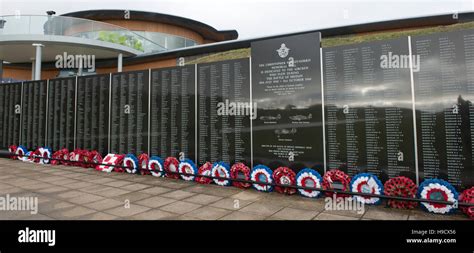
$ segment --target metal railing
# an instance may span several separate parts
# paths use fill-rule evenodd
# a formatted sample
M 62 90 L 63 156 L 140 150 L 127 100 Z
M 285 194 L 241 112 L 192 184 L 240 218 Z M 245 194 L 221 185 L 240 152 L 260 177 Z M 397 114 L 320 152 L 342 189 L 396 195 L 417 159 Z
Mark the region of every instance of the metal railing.
M 0 16 L 0 36 L 9 35 L 28 35 L 61 36 L 74 37 L 108 42 L 124 46 L 146 53 L 157 52 L 166 50 L 165 47 L 134 32 L 119 26 L 107 23 L 84 19 L 71 17 L 59 16 L 29 15 L 21 15 L 19 16 L 11 15 Z

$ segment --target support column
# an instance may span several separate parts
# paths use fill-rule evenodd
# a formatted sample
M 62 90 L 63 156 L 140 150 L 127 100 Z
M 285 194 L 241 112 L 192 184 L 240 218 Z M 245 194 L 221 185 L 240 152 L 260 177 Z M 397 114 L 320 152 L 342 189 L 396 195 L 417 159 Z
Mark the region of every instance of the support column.
M 122 72 L 123 60 L 123 55 L 121 52 L 118 56 L 118 61 L 117 72 Z
M 31 66 L 32 66 L 31 69 L 31 80 L 34 80 L 35 78 L 35 61 L 32 57 L 31 62 L 32 63 Z
M 42 44 L 34 43 L 36 44 L 31 44 L 36 47 L 35 67 L 34 71 L 34 80 L 40 80 L 41 78 L 41 73 L 42 55 L 42 49 L 43 45 Z
M 77 76 L 82 76 L 83 74 L 83 61 L 81 61 L 83 60 L 79 61 L 78 71 L 77 72 Z

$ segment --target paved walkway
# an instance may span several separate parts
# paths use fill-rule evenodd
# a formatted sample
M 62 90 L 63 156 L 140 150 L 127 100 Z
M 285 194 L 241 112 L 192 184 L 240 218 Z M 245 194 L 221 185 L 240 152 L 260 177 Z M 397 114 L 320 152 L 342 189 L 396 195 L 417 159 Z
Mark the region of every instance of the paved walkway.
M 398 220 L 443 219 L 455 220 L 466 219 L 460 212 L 454 215 L 436 215 L 427 213 L 418 208 L 414 210 L 399 210 L 377 206 L 365 206 L 364 213 L 353 211 L 333 211 L 325 210 L 325 199 L 310 199 L 295 195 L 287 196 L 275 192 L 265 193 L 250 189 L 245 190 L 232 187 L 223 187 L 215 185 L 205 185 L 173 179 L 118 173 L 106 173 L 84 168 L 33 164 L 5 159 L 0 159 L 0 197 L 13 196 L 38 196 L 38 214 L 33 214 L 29 211 L 10 211 L 0 210 L 0 219 L 21 219 L 32 220 L 55 219 L 63 220 L 70 219 L 100 220 L 131 219 L 218 220 L 279 220 L 294 219 L 311 220 L 394 219 Z

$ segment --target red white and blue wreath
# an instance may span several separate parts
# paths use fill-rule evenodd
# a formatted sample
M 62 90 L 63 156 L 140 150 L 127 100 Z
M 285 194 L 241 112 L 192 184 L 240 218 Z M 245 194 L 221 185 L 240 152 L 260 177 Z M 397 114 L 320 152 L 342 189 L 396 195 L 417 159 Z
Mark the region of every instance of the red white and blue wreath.
M 180 162 L 178 169 L 179 173 L 193 174 L 191 175 L 180 174 L 181 178 L 186 181 L 192 181 L 195 179 L 195 175 L 197 175 L 198 171 L 197 167 L 196 166 L 193 161 L 189 159 L 185 159 L 185 160 Z
M 215 162 L 213 165 L 211 172 L 211 175 L 214 177 L 218 177 L 230 179 L 230 172 L 229 165 L 223 162 Z M 222 186 L 228 186 L 231 184 L 231 180 L 221 179 L 214 178 L 213 180 L 215 184 Z
M 321 188 L 322 186 L 322 182 L 323 180 L 321 175 L 316 171 L 312 169 L 306 168 L 298 172 L 296 176 L 296 182 L 297 186 L 303 187 L 316 188 Z M 316 198 L 320 196 L 321 192 L 320 191 L 305 189 L 298 189 L 298 192 L 303 196 L 312 198 Z
M 213 163 L 207 162 L 205 164 L 201 165 L 201 166 L 198 171 L 198 174 L 202 176 L 200 176 L 196 177 L 196 182 L 200 183 L 201 184 L 209 184 L 213 181 L 212 179 L 208 177 L 203 177 L 206 176 L 211 176 L 212 164 Z
M 273 173 L 271 169 L 264 165 L 258 165 L 254 167 L 253 168 L 250 174 L 250 176 L 251 180 L 256 182 L 273 183 L 272 173 L 273 175 Z M 256 190 L 265 192 L 269 192 L 273 190 L 273 185 L 268 185 L 255 183 L 251 185 L 256 189 Z
M 16 154 L 19 160 L 24 161 L 28 161 L 28 157 L 27 155 L 28 151 L 25 146 L 21 145 L 16 149 L 15 155 Z
M 42 164 L 49 164 L 51 160 L 52 154 L 52 152 L 50 148 L 46 147 L 43 147 L 39 148 L 39 154 L 42 158 L 43 159 L 39 159 L 39 163 Z
M 130 174 L 135 174 L 138 172 L 139 168 L 139 161 L 137 157 L 135 155 L 131 154 L 127 154 L 123 160 L 123 165 L 125 168 L 126 166 L 125 171 Z
M 420 185 L 417 192 L 418 197 L 424 199 L 445 201 L 454 202 L 458 200 L 458 193 L 452 185 L 445 181 L 441 179 L 425 179 Z M 443 214 L 452 213 L 456 208 L 452 205 L 424 202 L 420 202 L 423 209 L 429 212 Z
M 152 156 L 149 160 L 148 165 L 148 169 L 150 172 L 152 176 L 159 177 L 163 177 L 165 174 L 164 167 L 164 163 L 162 159 L 160 157 L 156 156 Z
M 178 172 L 179 162 L 175 157 L 169 157 L 165 159 L 164 164 L 164 168 L 166 173 L 166 177 L 170 178 L 177 179 L 179 178 L 179 174 L 175 173 Z
M 352 192 L 359 193 L 364 193 L 380 195 L 384 192 L 383 185 L 379 179 L 374 174 L 368 173 L 360 173 L 353 177 L 350 184 L 350 188 Z M 354 198 L 358 201 L 367 204 L 372 204 L 376 205 L 381 203 L 381 199 L 377 197 L 373 197 L 361 196 L 355 195 Z
M 250 168 L 244 164 L 242 163 L 235 163 L 231 168 L 230 173 L 231 171 L 231 178 L 234 179 L 245 180 L 249 181 L 250 179 Z M 233 180 L 232 185 L 239 188 L 248 188 L 252 185 L 251 184 L 246 182 L 240 182 L 234 181 Z
M 19 145 L 15 152 L 16 156 L 17 154 L 18 160 L 25 162 L 28 160 L 28 156 L 26 155 L 28 152 L 28 148 L 27 150 L 25 146 Z

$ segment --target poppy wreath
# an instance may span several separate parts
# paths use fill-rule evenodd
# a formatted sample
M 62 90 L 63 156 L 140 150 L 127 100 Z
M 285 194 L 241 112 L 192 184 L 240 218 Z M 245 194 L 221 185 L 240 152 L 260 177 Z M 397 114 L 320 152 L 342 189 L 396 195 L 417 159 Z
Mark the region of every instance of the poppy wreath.
M 404 197 L 411 198 L 415 198 L 417 191 L 417 186 L 412 180 L 404 176 L 400 176 L 390 179 L 384 183 L 384 195 L 389 196 Z M 394 208 L 403 209 L 412 209 L 417 206 L 417 202 L 394 200 L 390 199 L 387 203 L 390 207 Z
M 474 187 L 472 187 L 470 188 L 465 190 L 461 193 L 459 197 L 459 201 L 463 203 L 467 203 L 474 204 Z M 474 219 L 474 206 L 463 206 L 459 208 L 471 219 Z
M 139 168 L 140 174 L 145 175 L 149 175 L 150 173 L 150 171 L 148 169 L 149 158 L 148 154 L 144 153 L 143 153 L 138 157 L 139 163 Z
M 211 175 L 214 177 L 218 177 L 230 179 L 230 172 L 229 165 L 224 162 L 217 162 L 212 165 Z M 231 184 L 231 180 L 222 179 L 214 178 L 213 180 L 215 184 L 222 186 L 228 186 Z
M 21 145 L 17 147 L 15 154 L 17 155 L 18 159 L 22 161 L 26 161 L 28 160 L 28 156 L 27 155 L 28 151 L 25 146 Z
M 230 168 L 231 178 L 233 179 L 250 180 L 250 168 L 244 164 L 242 163 L 236 163 Z M 242 182 L 238 182 L 232 181 L 232 185 L 239 188 L 247 188 L 251 187 L 251 183 Z
M 11 153 L 16 154 L 17 146 L 15 145 L 11 145 L 8 147 L 8 151 Z M 12 156 L 11 154 L 10 159 L 16 160 L 17 158 L 17 156 L 13 155 Z
M 273 172 L 272 176 L 275 183 L 283 185 L 296 185 L 296 174 L 294 171 L 287 167 L 279 167 Z M 292 194 L 296 193 L 296 188 L 285 187 L 279 186 L 275 186 L 275 190 L 280 193 L 288 194 Z
M 323 179 L 319 173 L 313 169 L 305 168 L 298 172 L 297 176 L 296 177 L 296 182 L 297 186 L 315 188 L 321 188 Z M 312 198 L 316 198 L 320 196 L 321 192 L 320 191 L 305 189 L 298 189 L 298 192 L 303 196 Z
M 200 167 L 198 171 L 199 176 L 200 175 L 209 176 L 211 175 L 212 165 L 210 162 L 207 162 L 201 166 Z M 201 184 L 209 184 L 213 181 L 211 178 L 207 177 L 202 177 L 197 176 L 195 181 Z
M 459 194 L 453 186 L 447 182 L 441 179 L 426 179 L 419 186 L 417 194 L 419 198 L 433 200 L 437 200 L 455 202 L 458 200 Z M 422 209 L 429 212 L 441 214 L 446 214 L 454 212 L 456 208 L 452 205 L 425 202 L 421 202 Z
M 90 152 L 89 153 L 89 157 L 88 159 L 90 163 L 88 167 L 90 168 L 94 168 L 97 164 L 101 164 L 103 159 L 101 155 L 98 151 L 94 150 Z
M 185 159 L 185 160 L 180 162 L 179 164 L 178 171 L 181 173 L 192 174 L 194 175 L 188 175 L 180 174 L 180 176 L 183 180 L 188 181 L 194 181 L 195 177 L 196 174 L 197 176 L 198 170 L 196 166 L 193 161 L 189 159 Z
M 82 151 L 79 149 L 75 149 L 75 150 L 69 153 L 69 155 L 67 165 L 72 166 L 78 166 L 78 164 L 81 160 L 81 155 Z
M 148 165 L 148 170 L 149 170 L 151 175 L 155 177 L 163 177 L 165 174 L 164 167 L 164 163 L 162 159 L 160 157 L 156 156 L 152 156 L 149 160 Z
M 40 147 L 37 148 L 33 151 L 30 152 L 30 161 L 34 163 L 41 163 L 42 158 L 41 153 Z
M 376 175 L 369 173 L 360 173 L 353 177 L 350 184 L 350 188 L 352 192 L 357 193 L 366 193 L 379 195 L 383 194 L 384 190 L 383 185 Z M 361 196 L 355 195 L 354 197 L 356 200 L 365 204 L 371 204 L 376 205 L 381 203 L 381 199 L 376 197 Z
M 61 162 L 60 160 L 64 159 L 64 155 L 69 153 L 68 149 L 60 149 L 53 153 L 52 158 L 53 158 L 51 162 L 52 165 L 57 165 L 61 164 Z
M 175 157 L 168 157 L 167 159 L 166 157 L 164 164 L 164 168 L 166 173 L 166 177 L 176 179 L 178 179 L 180 175 L 172 172 L 178 172 L 179 162 Z
M 72 163 L 69 160 L 69 156 L 71 152 L 67 149 L 62 149 L 66 151 L 61 158 L 62 159 L 61 164 L 66 165 L 64 166 L 68 166 Z
M 328 171 L 324 174 L 323 179 L 323 185 L 322 185 L 324 190 L 333 190 L 335 189 L 343 191 L 349 191 L 350 187 L 350 178 L 347 174 L 340 170 L 334 169 L 329 171 Z M 327 196 L 331 196 L 336 195 L 336 197 L 347 197 L 350 195 L 332 192 L 326 192 L 325 195 Z
M 139 169 L 139 161 L 137 157 L 135 155 L 131 154 L 128 154 L 124 157 L 123 162 L 123 166 L 125 167 L 125 171 L 130 174 L 134 174 L 138 173 Z
M 123 161 L 125 157 L 125 155 L 121 154 L 123 155 L 117 155 L 117 156 L 116 160 L 115 165 L 120 166 L 122 167 L 116 167 L 112 166 L 112 170 L 115 172 L 124 173 L 125 171 L 125 169 L 123 167 L 124 164 Z
M 272 173 L 273 175 L 273 173 L 271 169 L 264 165 L 256 165 L 258 166 L 254 166 L 250 174 L 251 180 L 255 182 L 258 182 L 273 183 Z M 251 185 L 253 186 L 253 188 L 259 191 L 267 192 L 271 192 L 273 189 L 273 185 L 268 185 L 255 183 Z
M 78 166 L 80 166 L 84 168 L 88 168 L 89 167 L 90 159 L 90 152 L 87 150 L 80 150 L 79 154 L 80 152 L 79 158 L 80 160 Z
M 43 164 L 49 164 L 51 161 L 52 156 L 52 152 L 50 148 L 46 147 L 42 147 L 38 149 L 39 155 L 43 159 L 39 159 L 38 163 Z

